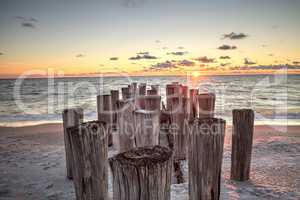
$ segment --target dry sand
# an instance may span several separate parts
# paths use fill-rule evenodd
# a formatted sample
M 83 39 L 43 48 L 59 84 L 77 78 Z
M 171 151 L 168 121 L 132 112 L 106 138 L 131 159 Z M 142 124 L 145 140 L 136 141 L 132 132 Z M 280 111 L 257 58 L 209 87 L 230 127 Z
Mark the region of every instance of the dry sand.
M 64 144 L 61 124 L 46 124 L 40 125 L 14 128 L 4 127 L 0 127 L 0 200 L 17 199 L 60 199 L 75 199 L 74 189 L 72 181 L 66 180 Z M 300 199 L 300 126 L 270 126 L 263 125 L 255 127 L 255 135 L 252 162 L 251 180 L 246 182 L 234 182 L 229 180 L 230 172 L 230 150 L 231 132 L 230 127 L 227 127 L 223 165 L 222 186 L 221 199 Z M 179 200 L 188 199 L 188 184 L 172 184 L 172 200 Z M 185 178 L 187 181 L 187 163 L 184 161 L 183 166 Z M 109 151 L 110 156 L 117 152 L 112 147 Z M 111 179 L 109 179 L 109 190 L 111 196 Z

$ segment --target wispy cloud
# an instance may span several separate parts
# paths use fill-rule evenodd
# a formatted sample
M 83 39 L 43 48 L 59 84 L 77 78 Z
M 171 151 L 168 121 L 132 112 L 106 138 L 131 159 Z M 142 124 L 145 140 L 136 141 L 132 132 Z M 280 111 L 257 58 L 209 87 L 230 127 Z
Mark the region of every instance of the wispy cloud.
M 176 63 L 166 60 L 168 61 L 158 63 L 151 66 L 150 69 L 151 70 L 157 70 L 166 69 L 177 68 L 177 67 Z
M 83 54 L 78 54 L 77 53 L 76 58 L 81 58 L 86 56 Z
M 182 66 L 194 66 L 195 64 L 195 62 L 189 60 L 183 59 L 185 60 L 177 61 L 177 65 Z
M 243 39 L 249 36 L 243 33 L 236 33 L 232 32 L 228 34 L 224 34 L 223 37 L 223 39 L 227 39 L 225 38 L 233 40 Z
M 231 59 L 231 57 L 229 56 L 220 56 L 219 59 Z
M 36 28 L 36 24 L 40 21 L 35 18 L 31 17 L 30 18 L 19 16 L 15 16 L 16 19 L 20 21 L 20 24 L 22 27 L 29 28 L 33 29 Z
M 121 0 L 121 5 L 128 8 L 134 8 L 140 6 L 144 4 L 146 0 Z
M 234 50 L 238 48 L 236 46 L 224 45 L 226 44 L 223 45 L 218 47 L 219 50 Z
M 186 51 L 178 51 L 176 52 L 168 52 L 167 55 L 181 56 L 188 54 L 188 52 Z
M 244 64 L 247 65 L 254 65 L 257 63 L 255 62 L 254 62 L 247 58 L 244 59 Z
M 155 43 L 161 43 L 161 41 L 160 40 L 156 40 Z
M 195 60 L 196 60 L 202 63 L 214 63 L 215 62 L 215 58 L 208 58 L 207 56 L 203 56 L 203 57 L 196 58 Z
M 293 61 L 294 66 L 295 65 L 299 65 L 300 63 L 299 61 Z
M 240 66 L 230 67 L 231 70 L 280 70 L 284 69 L 289 70 L 287 69 L 294 70 L 300 70 L 300 66 L 283 65 L 275 65 L 265 66 L 262 65 L 258 66 Z
M 110 60 L 112 61 L 116 61 L 120 58 L 116 57 L 111 57 Z
M 0 56 L 4 55 L 4 53 L 0 52 Z
M 186 49 L 182 46 L 180 46 L 176 48 L 183 50 L 181 49 Z
M 220 66 L 224 67 L 230 65 L 232 63 L 221 63 Z
M 135 60 L 150 59 L 159 59 L 155 56 L 153 56 L 148 53 L 150 52 L 141 52 L 136 54 L 138 55 L 137 56 L 131 57 L 130 56 L 129 60 Z

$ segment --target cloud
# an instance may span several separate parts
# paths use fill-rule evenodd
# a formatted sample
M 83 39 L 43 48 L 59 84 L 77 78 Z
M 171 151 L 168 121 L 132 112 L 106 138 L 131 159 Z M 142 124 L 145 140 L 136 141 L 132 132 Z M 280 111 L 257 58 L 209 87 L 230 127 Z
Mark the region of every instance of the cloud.
M 181 49 L 186 49 L 182 46 L 180 46 L 176 48 L 183 50 Z
M 76 58 L 81 58 L 86 56 L 83 54 L 78 54 L 77 53 Z
M 0 56 L 4 55 L 4 53 L 0 52 Z
M 201 57 L 194 59 L 202 63 L 214 63 L 215 61 L 215 59 L 213 58 L 209 58 L 206 56 L 202 57 Z
M 250 60 L 247 58 L 244 59 L 244 64 L 247 65 L 254 65 L 257 63 Z
M 217 48 L 220 50 L 233 50 L 238 48 L 236 46 L 224 45 L 226 44 L 223 45 Z
M 145 53 L 147 54 L 142 54 L 138 53 L 137 56 L 133 57 L 130 57 L 129 60 L 135 60 L 150 59 L 159 59 L 155 56 L 148 55 L 150 54 L 147 52 L 143 52 L 141 53 Z
M 156 40 L 155 43 L 161 43 L 161 41 L 160 40 Z
M 166 54 L 168 55 L 181 56 L 186 55 L 184 54 L 188 54 L 188 53 L 186 50 L 185 52 L 181 51 L 176 51 L 178 52 L 170 52 Z
M 121 0 L 121 5 L 128 8 L 132 8 L 140 6 L 144 4 L 146 0 Z
M 169 48 L 168 47 L 164 47 L 161 49 L 165 50 Z
M 269 54 L 267 55 L 271 57 L 275 56 L 271 53 Z
M 15 16 L 16 19 L 20 21 L 20 24 L 22 27 L 29 28 L 33 29 L 36 28 L 36 23 L 40 22 L 35 18 L 32 17 L 28 18 L 20 16 Z
M 230 65 L 232 63 L 221 63 L 220 66 L 224 67 Z
M 176 64 L 174 62 L 170 61 L 166 60 L 168 61 L 158 63 L 151 66 L 150 68 L 151 70 L 155 70 L 166 69 L 177 68 Z
M 299 61 L 293 61 L 294 66 L 295 65 L 299 65 L 300 63 Z
M 196 64 L 192 61 L 190 61 L 185 59 L 180 61 L 179 62 L 178 60 L 177 65 L 182 66 L 193 66 Z
M 28 28 L 32 28 L 32 29 L 36 28 L 35 24 L 30 22 L 23 22 L 20 24 L 24 27 Z
M 136 53 L 139 55 L 149 55 L 149 52 L 138 52 L 140 53 Z
M 116 57 L 111 57 L 110 60 L 112 61 L 116 61 L 120 58 Z
M 234 67 L 230 67 L 231 70 L 280 70 L 284 69 L 289 70 L 287 69 L 294 70 L 300 70 L 300 66 L 283 65 L 275 65 L 265 66 L 261 65 L 259 66 L 246 66 L 240 67 L 236 66 Z
M 243 33 L 236 33 L 232 32 L 228 34 L 224 34 L 223 37 L 223 39 L 227 39 L 226 38 L 233 40 L 243 39 L 249 36 Z
M 231 59 L 231 57 L 229 56 L 220 56 L 219 59 Z

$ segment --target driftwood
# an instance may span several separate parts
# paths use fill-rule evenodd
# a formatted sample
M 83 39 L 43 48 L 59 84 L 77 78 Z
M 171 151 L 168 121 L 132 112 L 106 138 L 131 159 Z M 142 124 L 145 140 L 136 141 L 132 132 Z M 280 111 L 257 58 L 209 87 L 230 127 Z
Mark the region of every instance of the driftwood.
M 113 127 L 116 127 L 117 119 L 117 102 L 119 99 L 119 90 L 111 90 L 111 99 L 113 115 Z
M 248 180 L 250 176 L 251 155 L 252 153 L 253 134 L 254 124 L 254 114 L 253 110 L 249 109 L 237 109 L 232 111 L 233 117 L 233 124 L 232 143 L 231 166 L 231 180 L 243 181 Z
M 122 152 L 127 151 L 135 147 L 134 134 L 135 129 L 134 126 L 134 121 L 133 112 L 135 108 L 134 107 L 134 102 L 131 98 L 127 100 L 119 100 L 117 104 L 118 106 L 118 110 L 117 125 L 119 140 L 119 151 Z
M 69 128 L 67 132 L 70 132 L 71 143 L 73 155 L 73 162 L 74 182 L 76 197 L 77 200 L 107 200 L 108 198 L 108 144 L 107 131 L 105 126 L 105 122 L 93 121 L 94 122 L 83 123 L 76 127 Z
M 62 114 L 63 121 L 64 137 L 65 148 L 66 160 L 66 166 L 67 178 L 71 179 L 73 178 L 72 167 L 72 162 L 73 158 L 72 151 L 70 143 L 70 136 L 68 135 L 67 128 L 73 127 L 78 125 L 83 122 L 83 109 L 81 108 L 75 108 L 71 109 L 65 109 Z
M 215 94 L 211 93 L 203 93 L 198 95 L 199 111 L 199 118 L 210 118 L 214 117 L 215 103 Z
M 138 110 L 134 111 L 135 134 L 135 139 L 136 147 L 153 146 L 160 144 L 159 143 L 159 133 L 160 129 L 159 118 L 159 113 L 154 111 L 142 110 Z
M 106 122 L 108 130 L 108 144 L 109 146 L 113 145 L 112 129 L 113 125 L 113 112 L 111 95 L 98 95 L 97 98 L 97 104 L 98 120 Z
M 170 200 L 171 179 L 172 171 L 172 152 L 168 147 L 155 146 L 153 147 L 146 147 L 136 148 L 129 151 L 117 155 L 109 159 L 109 163 L 112 170 L 113 178 L 113 199 L 116 200 Z
M 218 200 L 220 197 L 220 189 L 221 175 L 223 152 L 224 141 L 225 127 L 225 121 L 221 119 L 211 118 L 197 120 L 190 124 L 190 130 L 188 146 L 188 155 L 189 163 L 188 161 L 189 171 L 189 200 Z

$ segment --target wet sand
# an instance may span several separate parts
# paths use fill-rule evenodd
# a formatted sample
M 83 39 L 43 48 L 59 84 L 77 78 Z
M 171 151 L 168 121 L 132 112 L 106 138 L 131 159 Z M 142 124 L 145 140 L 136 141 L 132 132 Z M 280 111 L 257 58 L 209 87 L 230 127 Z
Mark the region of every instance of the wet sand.
M 66 179 L 65 164 L 65 158 L 63 136 L 61 124 L 44 124 L 33 126 L 12 128 L 6 127 L 0 127 L 0 199 L 6 200 L 13 199 L 75 199 L 75 195 L 72 181 Z M 227 127 L 223 165 L 221 199 L 300 199 L 300 126 L 273 126 L 261 125 L 255 127 L 254 143 L 251 169 L 251 180 L 242 183 L 229 180 L 230 173 L 231 127 Z M 183 200 L 188 199 L 188 186 L 187 182 L 183 184 L 173 184 L 171 194 L 173 200 Z M 187 162 L 182 162 L 186 182 L 187 180 Z M 114 148 L 109 148 L 109 157 L 117 152 Z M 112 194 L 111 179 L 110 174 L 109 187 L 110 197 Z

